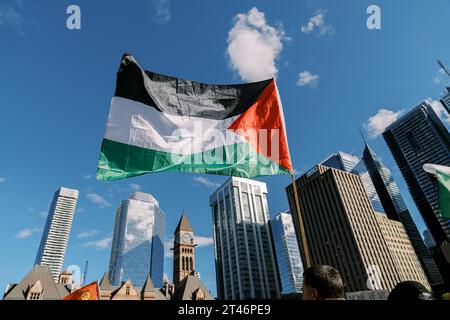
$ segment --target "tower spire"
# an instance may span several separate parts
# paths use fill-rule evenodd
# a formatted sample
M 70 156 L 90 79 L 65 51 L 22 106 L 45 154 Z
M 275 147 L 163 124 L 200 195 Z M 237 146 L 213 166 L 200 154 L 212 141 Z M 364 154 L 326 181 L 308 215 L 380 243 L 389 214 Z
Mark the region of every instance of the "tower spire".
M 180 230 L 184 231 L 193 232 L 192 226 L 191 225 L 183 209 L 183 212 L 179 222 L 176 228 L 175 233 L 181 232 L 180 231 Z
M 438 65 L 439 65 L 444 72 L 450 77 L 450 73 L 444 64 L 439 60 L 437 60 Z
M 368 144 L 365 136 L 361 127 L 359 128 L 359 132 L 366 146 L 368 146 Z

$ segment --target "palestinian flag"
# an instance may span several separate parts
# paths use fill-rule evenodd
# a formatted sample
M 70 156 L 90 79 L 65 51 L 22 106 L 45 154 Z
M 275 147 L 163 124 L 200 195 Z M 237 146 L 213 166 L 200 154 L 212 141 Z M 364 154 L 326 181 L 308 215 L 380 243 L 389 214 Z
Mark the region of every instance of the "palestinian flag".
M 442 217 L 450 219 L 450 174 L 442 171 L 436 170 L 436 176 L 438 181 L 439 195 L 439 203 L 440 213 Z
M 112 100 L 97 171 L 97 180 L 117 180 L 153 172 L 188 172 L 236 176 L 248 178 L 265 175 L 288 174 L 293 171 L 287 143 L 282 106 L 274 79 L 252 83 L 232 85 L 211 85 L 162 75 L 142 69 L 131 55 L 124 54 L 118 71 L 115 94 Z

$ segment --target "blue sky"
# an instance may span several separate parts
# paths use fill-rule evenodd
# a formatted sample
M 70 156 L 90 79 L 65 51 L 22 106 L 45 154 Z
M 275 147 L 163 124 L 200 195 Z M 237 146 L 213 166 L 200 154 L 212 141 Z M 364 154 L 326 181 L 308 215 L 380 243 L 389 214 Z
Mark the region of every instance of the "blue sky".
M 66 1 L 2 0 L 0 4 L 0 149 L 0 253 L 3 258 L 0 267 L 0 289 L 4 289 L 7 283 L 20 280 L 32 267 L 53 193 L 60 185 L 81 190 L 65 265 L 82 265 L 89 259 L 88 280 L 96 280 L 108 269 L 110 240 L 113 227 L 115 207 L 135 189 L 153 194 L 167 215 L 166 234 L 169 241 L 184 208 L 198 236 L 204 237 L 197 251 L 197 268 L 207 286 L 215 293 L 215 279 L 211 216 L 208 199 L 215 187 L 225 181 L 225 177 L 178 174 L 152 174 L 117 182 L 96 182 L 94 177 L 111 98 L 114 92 L 116 72 L 122 53 L 130 51 L 144 68 L 157 72 L 210 83 L 234 83 L 253 80 L 276 70 L 278 85 L 283 104 L 293 165 L 300 172 L 308 169 L 331 153 L 340 150 L 361 155 L 363 144 L 357 128 L 363 126 L 371 138 L 370 144 L 392 170 L 420 230 L 424 227 L 391 155 L 379 133 L 384 126 L 426 98 L 439 99 L 447 80 L 440 73 L 435 61 L 439 59 L 450 64 L 449 22 L 450 2 L 445 0 L 423 1 L 318 1 L 160 1 Z M 270 212 L 272 216 L 288 208 L 284 189 L 290 180 L 287 175 L 258 179 L 268 183 Z M 372 3 L 381 7 L 382 30 L 368 30 L 366 9 Z M 75 3 L 81 7 L 81 30 L 66 29 L 67 7 Z M 259 49 L 268 54 L 256 66 L 251 57 Z M 172 258 L 166 257 L 165 270 L 172 278 Z M 243 43 L 255 43 L 235 51 L 230 49 Z

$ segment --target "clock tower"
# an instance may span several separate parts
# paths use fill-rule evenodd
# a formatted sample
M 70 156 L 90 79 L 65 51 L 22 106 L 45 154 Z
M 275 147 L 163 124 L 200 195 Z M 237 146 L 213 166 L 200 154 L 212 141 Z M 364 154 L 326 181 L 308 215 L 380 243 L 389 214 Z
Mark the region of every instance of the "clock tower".
M 192 227 L 184 212 L 174 233 L 174 256 L 173 279 L 175 288 L 189 275 L 194 275 L 195 265 L 195 253 L 194 236 Z

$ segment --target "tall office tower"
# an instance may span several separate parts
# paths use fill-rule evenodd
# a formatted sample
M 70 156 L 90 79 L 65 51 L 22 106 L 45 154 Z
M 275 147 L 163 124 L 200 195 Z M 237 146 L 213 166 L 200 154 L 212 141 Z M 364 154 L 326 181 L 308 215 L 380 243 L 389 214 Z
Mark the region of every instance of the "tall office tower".
M 373 207 L 376 212 L 384 212 L 384 209 L 377 193 L 367 169 L 363 160 L 359 157 L 342 152 L 338 152 L 330 156 L 319 164 L 324 166 L 341 170 L 351 173 L 356 174 L 360 176 L 364 186 L 364 188 L 371 202 Z
M 60 189 L 55 192 L 47 218 L 46 223 L 34 265 L 40 265 L 49 267 L 53 277 L 56 283 L 62 270 L 64 260 L 76 207 L 79 193 L 78 190 L 61 187 Z
M 440 275 L 437 267 L 421 237 L 418 229 L 413 220 L 390 170 L 383 164 L 379 158 L 365 141 L 365 148 L 363 154 L 363 158 L 374 186 L 378 194 L 386 214 L 388 218 L 402 223 L 411 242 L 416 254 L 427 277 L 430 284 L 435 285 L 442 283 L 442 278 Z
M 442 256 L 439 251 L 440 251 L 436 245 L 436 243 L 433 238 L 430 231 L 426 229 L 423 233 L 424 241 L 429 250 L 434 252 L 438 255 L 433 257 L 436 259 L 437 257 L 437 261 L 441 260 Z M 427 269 L 431 272 L 431 277 L 434 281 L 435 282 L 431 282 L 429 279 L 431 285 L 434 286 L 437 284 L 441 284 L 444 282 L 443 275 L 445 275 L 445 271 L 442 275 L 438 268 L 435 261 L 433 258 L 431 266 Z M 443 260 L 443 268 L 448 268 L 448 267 Z
M 423 170 L 424 163 L 431 163 L 450 166 L 450 134 L 431 107 L 427 102 L 424 102 L 412 110 L 389 126 L 383 134 L 385 140 L 407 184 L 412 197 L 433 237 L 438 245 L 450 240 L 450 219 L 446 219 L 442 217 L 439 211 L 438 190 L 437 182 Z
M 302 263 L 296 235 L 291 214 L 289 211 L 277 215 L 270 220 L 270 225 L 276 254 L 282 294 L 302 293 L 303 277 L 303 267 Z
M 445 91 L 441 100 L 441 102 L 446 109 L 450 116 L 450 87 L 447 87 Z
M 116 216 L 113 236 L 109 270 L 109 279 L 111 284 L 116 286 L 130 279 L 135 286 L 143 286 L 149 273 L 155 287 L 161 288 L 163 283 L 164 257 L 165 217 L 165 213 L 160 209 L 158 201 L 150 194 L 139 192 L 133 192 L 129 199 L 123 200 L 121 204 L 116 211 Z
M 280 293 L 274 254 L 269 226 L 269 215 L 267 201 L 267 187 L 265 183 L 243 178 L 231 177 L 209 197 L 212 210 L 214 234 L 217 289 L 219 299 L 269 299 L 280 298 Z
M 404 227 L 401 222 L 389 219 L 385 214 L 375 213 L 377 219 L 388 248 L 394 260 L 395 265 L 400 278 L 403 281 L 416 281 L 420 283 L 429 290 L 431 290 L 430 284 L 419 260 L 414 250 Z
M 424 241 L 428 248 L 431 248 L 436 246 L 436 243 L 433 238 L 430 231 L 427 229 L 423 231 L 423 235 Z
M 324 264 L 332 266 L 339 270 L 343 278 L 347 292 L 351 292 L 372 289 L 382 289 L 391 290 L 401 279 L 396 267 L 392 256 L 375 215 L 374 211 L 361 178 L 358 174 L 354 174 L 338 169 L 318 165 L 297 180 L 296 181 L 301 211 L 303 220 L 311 264 Z M 304 256 L 299 227 L 298 216 L 294 200 L 293 185 L 291 184 L 286 188 L 303 262 Z
M 173 282 L 176 289 L 180 283 L 190 275 L 194 275 L 195 269 L 195 253 L 194 236 L 192 227 L 186 215 L 183 213 L 174 233 L 174 249 Z

